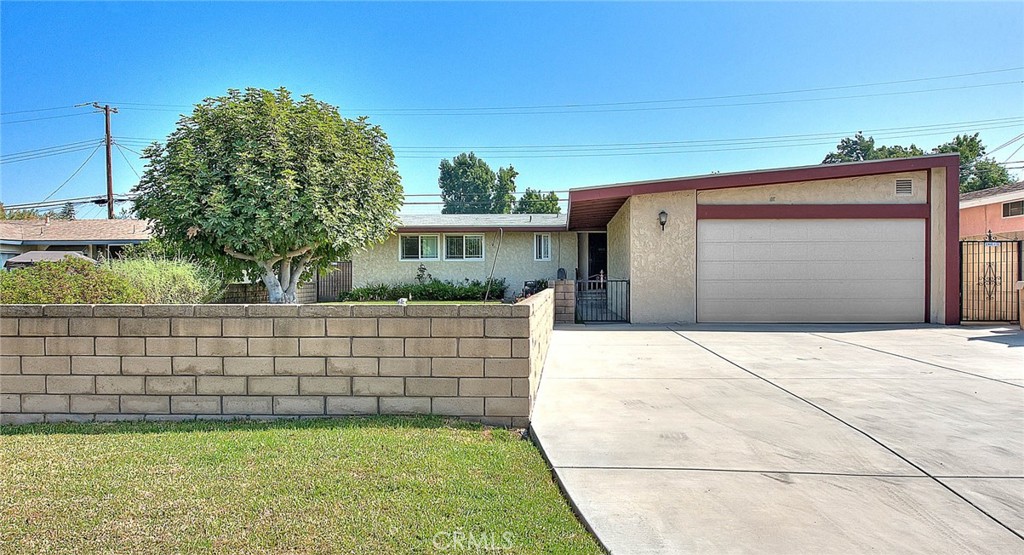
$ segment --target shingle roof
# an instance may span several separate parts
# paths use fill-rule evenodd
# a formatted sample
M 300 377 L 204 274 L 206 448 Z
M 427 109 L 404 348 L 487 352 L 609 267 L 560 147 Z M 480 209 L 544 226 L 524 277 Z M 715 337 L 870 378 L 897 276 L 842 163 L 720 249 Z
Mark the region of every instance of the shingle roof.
M 1021 182 L 963 193 L 959 197 L 960 202 L 979 199 L 1013 192 L 1024 191 L 1024 181 Z
M 19 241 L 28 243 L 67 242 L 137 242 L 147 240 L 151 237 L 148 222 L 143 220 L 118 219 L 112 220 L 40 220 L 0 221 L 0 240 Z
M 410 214 L 400 216 L 399 231 L 414 230 L 466 230 L 470 229 L 495 230 L 499 228 L 507 230 L 565 230 L 568 218 L 563 214 Z

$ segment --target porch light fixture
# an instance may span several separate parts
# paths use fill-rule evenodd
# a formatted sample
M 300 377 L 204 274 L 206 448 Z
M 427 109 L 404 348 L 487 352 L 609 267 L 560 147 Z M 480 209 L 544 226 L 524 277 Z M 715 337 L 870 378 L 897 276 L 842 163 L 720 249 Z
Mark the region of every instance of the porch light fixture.
M 662 230 L 663 232 L 668 219 L 668 214 L 665 210 L 661 210 L 658 216 L 658 220 Z

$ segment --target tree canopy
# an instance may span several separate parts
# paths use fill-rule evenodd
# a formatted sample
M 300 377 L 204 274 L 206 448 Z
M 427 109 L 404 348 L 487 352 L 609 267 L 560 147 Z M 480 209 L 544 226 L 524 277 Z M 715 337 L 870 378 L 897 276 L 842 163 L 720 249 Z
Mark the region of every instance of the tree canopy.
M 443 203 L 442 214 L 479 214 L 488 213 L 497 214 L 520 213 L 558 213 L 557 196 L 553 192 L 546 196 L 540 196 L 539 192 L 528 188 L 525 194 L 517 201 L 515 181 L 519 174 L 513 166 L 501 167 L 495 173 L 483 159 L 471 152 L 459 154 L 450 160 L 444 159 L 440 162 L 438 183 Z M 528 194 L 531 200 L 523 202 Z M 554 200 L 554 205 L 549 204 L 552 196 Z
M 392 150 L 383 131 L 363 118 L 344 119 L 335 107 L 305 95 L 297 102 L 284 87 L 275 91 L 251 88 L 230 91 L 224 96 L 206 99 L 180 120 L 165 144 L 156 143 L 145 150 L 146 170 L 135 190 L 134 210 L 139 217 L 153 221 L 155 234 L 186 254 L 215 262 L 229 278 L 262 278 L 272 302 L 294 302 L 297 285 L 333 261 L 348 258 L 353 250 L 385 239 L 394 228 L 403 193 Z
M 553 191 L 545 194 L 541 191 L 527 188 L 523 194 L 518 200 L 514 209 L 514 213 L 521 214 L 559 214 L 561 210 L 559 203 L 559 197 Z
M 986 150 L 977 132 L 973 135 L 959 134 L 950 141 L 937 146 L 930 151 L 934 154 L 960 153 L 960 192 L 968 192 L 1007 184 L 1013 181 L 1008 171 L 997 163 L 995 159 L 986 156 Z M 876 146 L 874 138 L 858 132 L 854 136 L 842 139 L 834 151 L 826 155 L 823 161 L 825 164 L 910 157 L 925 155 L 925 151 L 913 144 L 908 147 L 899 145 L 887 146 Z
M 29 220 L 40 219 L 43 217 L 38 210 L 30 209 L 5 209 L 3 203 L 0 203 L 0 220 Z

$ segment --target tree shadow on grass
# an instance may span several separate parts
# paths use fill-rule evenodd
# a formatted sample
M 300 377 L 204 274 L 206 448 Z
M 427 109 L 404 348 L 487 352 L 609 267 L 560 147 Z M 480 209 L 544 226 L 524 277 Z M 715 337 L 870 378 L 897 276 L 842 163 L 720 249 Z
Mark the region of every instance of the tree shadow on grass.
M 350 417 L 284 418 L 270 420 L 248 419 L 226 420 L 193 420 L 176 422 L 146 421 L 65 423 L 44 423 L 0 426 L 0 436 L 13 435 L 46 435 L 69 434 L 79 435 L 174 433 L 280 430 L 351 429 L 437 429 L 446 428 L 471 431 L 485 429 L 481 424 L 438 416 L 348 416 Z

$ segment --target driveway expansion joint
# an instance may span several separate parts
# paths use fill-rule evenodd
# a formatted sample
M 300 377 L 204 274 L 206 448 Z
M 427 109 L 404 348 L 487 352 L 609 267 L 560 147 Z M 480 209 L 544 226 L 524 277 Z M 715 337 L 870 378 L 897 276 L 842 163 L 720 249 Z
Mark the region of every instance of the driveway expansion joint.
M 748 369 L 687 336 L 670 326 L 665 326 L 668 330 L 733 366 L 755 377 L 814 408 L 864 436 L 914 468 L 994 522 L 1001 526 L 1019 539 L 1024 541 L 1024 535 L 1000 520 L 952 488 L 937 477 L 929 473 L 923 468 L 870 434 L 837 416 L 819 405 Z M 875 351 L 910 360 L 914 359 L 838 340 L 820 336 L 811 332 L 809 335 Z M 984 377 L 968 373 L 962 372 L 977 377 Z M 930 364 L 942 368 L 946 367 Z M 1017 385 L 1004 382 L 1010 385 Z M 959 372 L 963 371 L 953 370 Z
M 957 369 L 899 354 L 855 343 L 834 338 L 816 333 L 810 332 L 809 335 L 820 338 L 852 346 L 895 357 L 946 370 L 1007 385 L 1024 389 L 1024 385 L 1012 383 L 1007 381 L 977 374 Z

